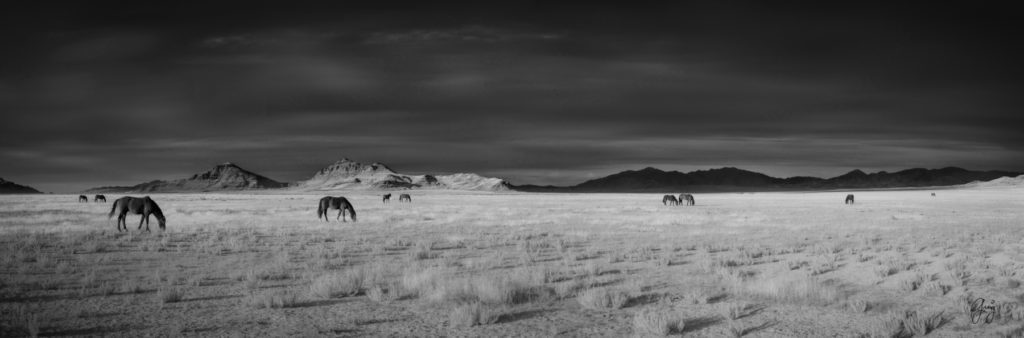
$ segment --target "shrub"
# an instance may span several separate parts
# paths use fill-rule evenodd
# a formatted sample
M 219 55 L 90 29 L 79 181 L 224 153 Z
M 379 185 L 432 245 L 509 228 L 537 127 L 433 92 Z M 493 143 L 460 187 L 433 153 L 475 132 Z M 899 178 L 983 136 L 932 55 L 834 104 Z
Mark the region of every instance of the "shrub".
M 396 285 L 391 285 L 387 287 L 380 285 L 375 285 L 366 291 L 368 298 L 375 302 L 382 303 L 389 303 L 397 299 L 399 293 L 397 289 L 399 287 Z
M 947 286 L 943 285 L 936 281 L 931 281 L 923 284 L 922 289 L 926 293 L 930 295 L 937 296 L 942 296 L 946 294 L 949 290 Z
M 728 328 L 729 336 L 738 338 L 743 336 L 746 332 L 746 329 L 741 322 L 737 321 L 730 321 L 728 324 Z
M 585 284 L 582 280 L 576 279 L 575 279 L 561 283 L 555 284 L 554 289 L 556 296 L 560 298 L 567 298 L 576 296 L 579 290 L 585 288 Z
M 853 312 L 857 313 L 861 313 L 865 312 L 870 309 L 870 305 L 867 301 L 863 300 L 852 300 L 847 302 L 847 309 Z
M 313 280 L 309 288 L 310 292 L 315 296 L 324 299 L 348 296 L 354 296 L 364 291 L 365 284 L 367 277 L 364 269 L 354 269 L 339 273 L 334 273 L 321 276 Z
M 299 304 L 299 299 L 296 293 L 286 290 L 282 291 L 275 291 L 259 294 L 255 294 L 250 295 L 250 305 L 256 308 L 285 308 L 294 307 Z
M 903 323 L 904 329 L 915 336 L 922 336 L 926 335 L 943 324 L 945 320 L 942 312 L 935 313 L 930 315 L 923 316 L 919 316 L 916 311 L 907 311 Z
M 877 277 L 882 278 L 886 277 L 895 273 L 897 271 L 893 268 L 888 266 L 877 266 L 879 267 L 875 267 L 874 272 Z
M 180 287 L 176 287 L 168 284 L 162 286 L 158 288 L 157 293 L 158 297 L 162 304 L 173 303 L 178 302 L 182 300 L 184 295 L 184 289 Z
M 746 308 L 746 304 L 734 303 L 721 303 L 718 308 L 719 312 L 722 316 L 724 318 L 728 320 L 734 320 L 740 318 L 743 314 Z
M 907 292 L 913 291 L 917 289 L 919 285 L 919 281 L 918 281 L 914 279 L 905 279 L 900 282 L 899 286 L 900 290 Z
M 702 288 L 695 288 L 687 291 L 684 297 L 688 300 L 693 304 L 705 304 L 709 303 L 712 295 L 706 290 Z
M 458 327 L 467 327 L 479 325 L 484 325 L 494 323 L 499 317 L 490 311 L 479 301 L 472 302 L 458 305 L 452 311 L 449 316 L 449 322 L 451 326 Z
M 437 257 L 440 255 L 436 252 L 432 251 L 432 244 L 429 242 L 419 242 L 415 248 L 409 250 L 409 256 L 411 259 L 418 260 L 432 259 Z
M 440 269 L 434 268 L 409 268 L 404 271 L 401 280 L 402 289 L 411 295 L 418 296 L 426 295 L 431 290 L 435 289 L 441 281 L 441 273 Z
M 645 309 L 637 312 L 634 316 L 633 321 L 634 332 L 643 336 L 653 336 L 664 337 L 674 333 L 681 333 L 685 327 L 685 322 L 677 316 L 670 313 L 658 311 L 654 309 Z
M 141 283 L 135 279 L 125 279 L 122 283 L 119 290 L 123 293 L 141 293 L 143 290 Z
M 584 308 L 595 309 L 619 309 L 629 300 L 629 296 L 624 292 L 616 289 L 604 287 L 586 289 L 578 296 L 577 300 Z
M 901 312 L 893 312 L 876 324 L 875 331 L 875 336 L 890 337 L 925 336 L 945 323 L 945 319 L 942 312 L 934 313 L 930 315 L 921 316 L 915 311 L 905 311 Z

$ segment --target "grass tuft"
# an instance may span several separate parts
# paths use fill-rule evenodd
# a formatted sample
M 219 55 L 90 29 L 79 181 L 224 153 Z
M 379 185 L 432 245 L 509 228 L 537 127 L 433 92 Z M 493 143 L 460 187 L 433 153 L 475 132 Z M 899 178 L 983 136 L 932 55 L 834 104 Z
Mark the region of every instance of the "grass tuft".
M 474 301 L 456 306 L 449 315 L 449 322 L 452 327 L 468 327 L 495 323 L 499 317 L 493 312 L 488 310 L 484 304 L 478 301 Z
M 585 308 L 602 310 L 622 308 L 629 299 L 629 295 L 627 293 L 617 289 L 606 287 L 599 287 L 585 290 L 577 297 L 578 302 Z
M 682 333 L 685 327 L 685 322 L 679 316 L 669 312 L 652 309 L 643 309 L 635 314 L 633 318 L 633 325 L 634 333 L 641 336 L 647 336 L 664 337 L 674 333 Z

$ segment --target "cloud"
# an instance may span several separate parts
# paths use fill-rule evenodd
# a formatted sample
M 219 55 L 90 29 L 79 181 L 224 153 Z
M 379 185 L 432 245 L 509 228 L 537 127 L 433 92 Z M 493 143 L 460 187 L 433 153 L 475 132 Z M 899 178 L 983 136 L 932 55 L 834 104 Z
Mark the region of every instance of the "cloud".
M 197 12 L 186 27 L 164 16 L 137 15 L 117 25 L 87 16 L 59 21 L 55 28 L 12 36 L 21 45 L 0 56 L 0 110 L 8 112 L 0 126 L 0 159 L 2 175 L 27 177 L 27 182 L 135 183 L 149 179 L 183 177 L 224 161 L 233 161 L 280 180 L 298 180 L 342 156 L 385 163 L 409 172 L 476 172 L 507 177 L 518 183 L 578 183 L 577 178 L 654 165 L 688 170 L 727 165 L 769 169 L 773 175 L 834 174 L 854 169 L 957 165 L 976 169 L 1024 169 L 1024 136 L 1014 127 L 1022 124 L 1020 48 L 1002 41 L 1004 24 L 969 9 L 943 10 L 925 15 L 899 8 L 883 11 L 857 7 L 832 10 L 810 7 L 791 8 L 685 4 L 623 9 L 598 6 L 538 7 L 511 3 L 498 9 L 438 7 L 430 10 L 356 7 L 345 11 L 273 12 L 255 8 L 236 9 L 237 21 Z M 962 17 L 953 28 L 944 17 Z M 167 13 L 192 13 L 176 6 Z
M 470 43 L 490 43 L 529 40 L 551 41 L 565 38 L 565 33 L 537 33 L 477 25 L 469 25 L 456 28 L 432 29 L 417 29 L 397 31 L 391 31 L 371 32 L 364 42 L 371 44 L 390 44 L 455 42 Z

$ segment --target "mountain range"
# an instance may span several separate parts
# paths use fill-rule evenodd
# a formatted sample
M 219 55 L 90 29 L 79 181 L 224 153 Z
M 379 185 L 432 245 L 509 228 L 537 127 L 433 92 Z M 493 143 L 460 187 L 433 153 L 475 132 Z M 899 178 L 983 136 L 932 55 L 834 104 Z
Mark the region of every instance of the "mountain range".
M 216 165 L 212 170 L 193 175 L 188 178 L 168 181 L 156 180 L 131 186 L 113 186 L 93 188 L 85 191 L 89 193 L 114 193 L 137 192 L 197 192 L 243 190 L 284 188 L 287 184 L 276 181 L 244 169 L 230 162 Z
M 387 166 L 379 163 L 365 164 L 344 158 L 316 172 L 310 179 L 289 184 L 277 181 L 244 169 L 230 162 L 221 164 L 206 172 L 195 174 L 188 178 L 168 181 L 156 180 L 129 186 L 111 186 L 88 189 L 87 193 L 200 192 L 275 189 L 285 188 L 309 191 L 327 190 L 414 189 L 436 189 L 506 191 L 512 186 L 501 179 L 484 177 L 470 173 L 461 173 L 449 175 L 411 175 L 399 174 Z
M 0 194 L 37 194 L 42 193 L 32 187 L 20 185 L 13 182 L 7 181 L 0 177 Z
M 1003 177 L 1015 177 L 1023 173 L 1004 171 L 974 171 L 953 167 L 934 169 L 917 168 L 891 172 L 866 173 L 860 170 L 854 170 L 840 176 L 825 178 L 802 176 L 779 178 L 751 171 L 730 167 L 688 172 L 666 171 L 650 167 L 639 170 L 630 170 L 568 186 L 511 185 L 503 179 L 485 177 L 471 173 L 460 173 L 448 175 L 414 175 L 402 174 L 381 163 L 362 163 L 343 158 L 314 173 L 309 179 L 291 183 L 283 183 L 249 171 L 229 162 L 218 165 L 208 171 L 183 179 L 167 181 L 158 180 L 130 186 L 92 188 L 86 191 L 92 193 L 115 192 L 194 192 L 281 189 L 308 191 L 418 189 L 547 192 L 677 192 L 782 191 L 813 190 L 899 188 L 959 185 L 977 181 L 988 181 Z M 17 185 L 4 181 L 4 187 Z M 26 192 L 38 192 L 33 189 Z
M 731 167 L 694 171 L 687 173 L 676 171 L 665 171 L 650 167 L 639 170 L 625 171 L 571 186 L 543 186 L 529 185 L 515 186 L 514 190 L 533 192 L 671 192 L 678 191 L 701 192 L 815 190 L 844 189 L 864 189 L 945 186 L 964 184 L 976 181 L 987 181 L 1002 177 L 1022 175 L 1018 172 L 996 171 L 974 171 L 953 167 L 937 169 L 914 168 L 891 173 L 883 171 L 869 174 L 859 170 L 854 170 L 842 175 L 828 179 L 802 176 L 783 178 L 772 177 L 764 174 Z
M 297 182 L 293 185 L 294 188 L 306 190 L 363 189 L 443 189 L 464 190 L 509 191 L 512 186 L 500 178 L 490 178 L 471 173 L 460 173 L 448 175 L 411 175 L 399 174 L 387 166 L 379 163 L 365 164 L 353 161 L 347 158 L 343 158 L 315 173 L 313 177 L 308 180 Z

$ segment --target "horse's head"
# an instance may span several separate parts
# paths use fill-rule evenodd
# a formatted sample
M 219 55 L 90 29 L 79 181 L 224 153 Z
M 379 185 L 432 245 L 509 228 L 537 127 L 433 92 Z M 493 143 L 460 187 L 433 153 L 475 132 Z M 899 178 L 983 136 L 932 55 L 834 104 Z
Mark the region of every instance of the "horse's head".
M 147 208 L 155 217 L 158 221 L 160 229 L 164 230 L 166 226 L 166 219 L 162 212 L 161 208 L 157 205 L 155 201 L 154 201 L 147 196 L 144 198 L 147 200 L 148 208 Z
M 349 212 L 352 220 L 355 221 L 357 221 L 357 218 L 355 210 L 350 206 L 348 209 Z

